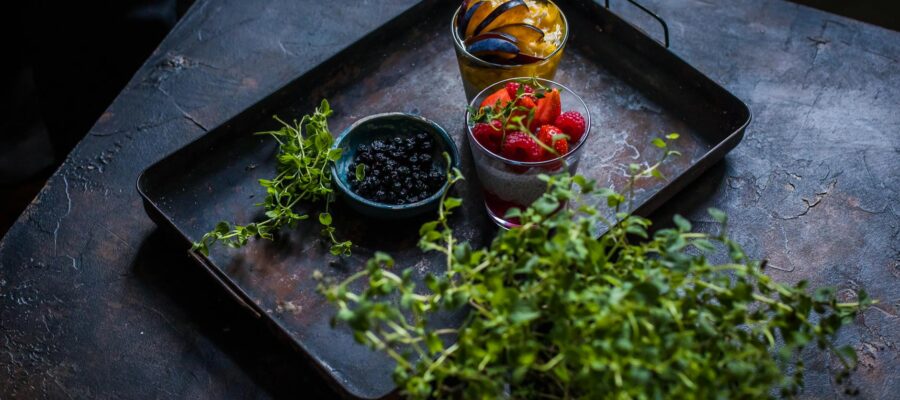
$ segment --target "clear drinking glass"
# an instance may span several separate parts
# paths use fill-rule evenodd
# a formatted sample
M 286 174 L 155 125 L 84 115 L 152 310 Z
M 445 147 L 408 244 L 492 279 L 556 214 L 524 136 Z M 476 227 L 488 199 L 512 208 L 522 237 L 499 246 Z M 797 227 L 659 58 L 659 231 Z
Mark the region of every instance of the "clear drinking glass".
M 482 187 L 486 209 L 491 218 L 501 227 L 509 229 L 519 225 L 518 221 L 504 218 L 506 213 L 510 208 L 524 209 L 540 197 L 546 191 L 546 183 L 537 178 L 539 174 L 553 175 L 565 173 L 572 175 L 576 173 L 584 146 L 590 135 L 591 127 L 591 119 L 587 106 L 579 96 L 564 86 L 552 81 L 538 78 L 537 81 L 548 88 L 555 88 L 559 90 L 563 111 L 578 111 L 585 119 L 585 132 L 577 143 L 571 144 L 569 152 L 556 158 L 538 162 L 526 162 L 507 159 L 487 149 L 476 140 L 473 134 L 473 119 L 469 112 L 466 113 L 468 140 L 474 163 Z M 469 109 L 476 110 L 487 96 L 504 87 L 511 81 L 530 78 L 513 78 L 498 82 L 486 88 L 471 101 Z
M 499 64 L 485 61 L 467 52 L 463 41 L 457 29 L 457 24 L 459 13 L 464 11 L 461 6 L 452 17 L 451 30 L 454 41 L 457 58 L 467 100 L 471 100 L 474 96 L 486 87 L 501 80 L 517 77 L 534 77 L 548 79 L 553 79 L 559 63 L 563 56 L 564 50 L 568 37 L 568 26 L 566 17 L 554 2 L 548 0 L 539 0 L 545 2 L 559 12 L 562 28 L 562 38 L 556 49 L 542 60 L 526 64 L 512 65 Z

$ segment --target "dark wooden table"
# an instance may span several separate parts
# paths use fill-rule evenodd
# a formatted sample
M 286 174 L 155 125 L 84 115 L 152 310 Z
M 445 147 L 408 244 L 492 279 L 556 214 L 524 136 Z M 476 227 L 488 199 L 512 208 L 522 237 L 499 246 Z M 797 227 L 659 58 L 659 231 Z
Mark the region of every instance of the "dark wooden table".
M 333 396 L 314 371 L 216 287 L 145 215 L 134 186 L 138 172 L 266 95 L 413 4 L 413 0 L 366 1 L 198 0 L 55 174 L 0 244 L 0 398 L 259 398 L 280 397 L 325 398 Z M 748 102 L 756 115 L 742 144 L 720 164 L 654 216 L 663 221 L 674 211 L 688 216 L 700 229 L 717 229 L 704 214 L 707 207 L 716 206 L 731 214 L 731 232 L 754 257 L 770 259 L 771 274 L 781 281 L 809 280 L 813 286 L 832 285 L 847 299 L 863 289 L 881 301 L 842 332 L 838 342 L 856 347 L 861 361 L 854 378 L 863 398 L 896 398 L 900 392 L 900 126 L 900 34 L 779 0 L 667 1 L 646 1 L 668 21 L 672 31 L 672 50 Z M 837 397 L 841 389 L 828 378 L 837 361 L 822 352 L 809 351 L 806 398 Z M 628 18 L 643 18 L 626 10 Z

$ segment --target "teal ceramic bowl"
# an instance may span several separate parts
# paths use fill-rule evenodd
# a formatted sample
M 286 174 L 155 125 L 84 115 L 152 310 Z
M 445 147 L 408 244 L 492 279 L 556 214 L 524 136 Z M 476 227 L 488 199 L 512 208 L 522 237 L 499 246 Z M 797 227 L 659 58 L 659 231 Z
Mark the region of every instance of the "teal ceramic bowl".
M 403 113 L 387 113 L 368 116 L 357 121 L 341 133 L 335 142 L 334 147 L 343 149 L 341 157 L 332 167 L 332 177 L 344 200 L 349 206 L 364 215 L 382 219 L 396 219 L 414 217 L 437 209 L 441 197 L 449 189 L 447 184 L 431 196 L 417 202 L 402 205 L 382 203 L 367 199 L 352 191 L 349 179 L 353 179 L 348 167 L 354 157 L 359 144 L 368 144 L 375 140 L 397 137 L 408 137 L 421 132 L 429 134 L 434 140 L 433 165 L 442 170 L 446 170 L 446 163 L 442 153 L 447 152 L 450 156 L 452 167 L 459 168 L 460 161 L 457 147 L 445 130 L 434 122 L 420 116 Z

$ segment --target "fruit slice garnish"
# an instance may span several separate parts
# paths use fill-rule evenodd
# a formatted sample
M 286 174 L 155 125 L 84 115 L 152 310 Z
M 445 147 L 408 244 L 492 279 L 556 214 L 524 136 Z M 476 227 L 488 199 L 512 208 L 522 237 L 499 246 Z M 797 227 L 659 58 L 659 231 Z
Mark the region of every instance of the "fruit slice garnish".
M 528 15 L 528 7 L 524 0 L 510 0 L 501 4 L 482 20 L 474 30 L 472 34 L 478 34 L 482 32 L 487 32 L 493 30 L 498 27 L 523 21 Z
M 488 37 L 471 43 L 466 49 L 470 54 L 483 59 L 488 58 L 492 58 L 502 60 L 509 60 L 513 59 L 519 55 L 519 49 L 517 45 L 505 39 L 500 38 Z
M 543 98 L 539 99 L 537 105 L 531 125 L 529 128 L 534 131 L 541 126 L 554 123 L 556 119 L 561 113 L 561 100 L 559 91 L 555 88 L 545 94 Z
M 544 36 L 544 32 L 534 25 L 523 23 L 517 23 L 501 26 L 491 31 L 492 32 L 509 34 L 517 38 L 520 42 L 529 43 L 536 43 L 542 40 Z
M 466 12 L 460 25 L 461 38 L 465 39 L 474 35 L 479 24 L 495 10 L 492 2 L 488 0 L 484 0 L 473 3 Z
M 489 96 L 481 103 L 480 108 L 491 107 L 503 108 L 512 100 L 505 88 L 501 88 Z
M 522 65 L 534 63 L 542 61 L 546 58 L 542 57 L 539 57 L 523 53 L 519 53 L 513 58 L 509 60 L 510 64 Z
M 480 40 L 492 38 L 497 39 L 502 39 L 510 42 L 516 44 L 518 43 L 518 39 L 516 37 L 506 33 L 498 32 L 488 32 L 470 38 L 465 40 L 464 44 L 468 46 L 469 45 Z

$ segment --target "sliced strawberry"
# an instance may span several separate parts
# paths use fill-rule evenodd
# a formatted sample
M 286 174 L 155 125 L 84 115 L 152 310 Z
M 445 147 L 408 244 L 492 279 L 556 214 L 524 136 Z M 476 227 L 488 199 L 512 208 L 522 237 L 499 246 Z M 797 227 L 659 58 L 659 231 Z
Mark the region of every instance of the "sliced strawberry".
M 532 98 L 524 96 L 517 100 L 515 104 L 516 108 L 511 115 L 510 120 L 513 124 L 513 126 L 518 127 L 518 125 L 514 122 L 516 117 L 522 117 L 522 125 L 528 126 L 529 123 L 527 119 L 532 109 L 536 108 L 536 104 Z
M 481 103 L 480 108 L 492 107 L 496 110 L 505 107 L 512 99 L 505 88 L 501 88 L 489 96 Z
M 501 155 L 506 158 L 517 161 L 531 162 L 540 161 L 542 158 L 543 149 L 527 134 L 519 131 L 508 132 L 505 139 L 501 147 Z
M 536 105 L 535 101 L 531 97 L 523 96 L 516 101 L 516 106 L 523 107 L 528 109 L 532 109 L 536 107 Z
M 543 125 L 553 124 L 561 112 L 561 100 L 559 90 L 554 89 L 546 93 L 544 97 L 538 100 L 533 121 L 532 122 L 530 128 L 533 132 Z
M 585 131 L 586 127 L 586 122 L 583 116 L 576 111 L 567 111 L 556 118 L 554 124 L 569 136 L 572 143 L 578 143 Z

